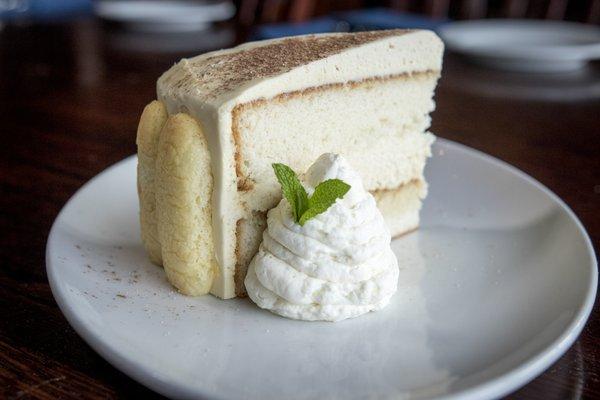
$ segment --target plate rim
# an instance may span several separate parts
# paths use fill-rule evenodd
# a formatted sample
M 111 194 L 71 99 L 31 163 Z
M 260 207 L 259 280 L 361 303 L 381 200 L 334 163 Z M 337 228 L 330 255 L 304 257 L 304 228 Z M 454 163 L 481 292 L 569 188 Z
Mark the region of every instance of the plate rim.
M 598 283 L 598 263 L 593 244 L 585 228 L 577 216 L 561 198 L 540 182 L 513 165 L 481 151 L 454 141 L 437 137 L 436 142 L 454 150 L 471 154 L 481 161 L 488 162 L 501 169 L 522 179 L 539 189 L 558 205 L 574 222 L 584 241 L 586 249 L 590 257 L 591 276 L 583 302 L 564 331 L 545 348 L 516 367 L 482 383 L 457 392 L 436 397 L 440 400 L 493 398 L 501 397 L 518 389 L 538 376 L 566 353 L 580 335 L 592 311 L 595 301 Z M 58 268 L 52 263 L 52 244 L 55 239 L 58 222 L 71 201 L 81 192 L 114 169 L 134 159 L 137 155 L 132 155 L 111 165 L 86 182 L 69 198 L 55 218 L 47 240 L 45 255 L 46 263 L 46 271 L 52 294 L 61 311 L 71 326 L 90 347 L 113 366 L 141 384 L 165 396 L 179 398 L 203 397 L 208 396 L 215 398 L 213 393 L 175 384 L 160 377 L 144 365 L 122 355 L 111 343 L 95 333 L 73 310 L 66 298 L 59 289 L 59 279 Z M 217 399 L 227 399 L 217 394 Z

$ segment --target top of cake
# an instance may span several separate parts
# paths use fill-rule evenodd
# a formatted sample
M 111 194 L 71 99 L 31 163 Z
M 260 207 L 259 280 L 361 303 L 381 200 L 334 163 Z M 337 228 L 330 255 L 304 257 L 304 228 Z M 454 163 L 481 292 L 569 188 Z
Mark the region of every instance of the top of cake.
M 172 85 L 177 88 L 184 88 L 193 85 L 208 85 L 207 96 L 216 96 L 221 93 L 231 90 L 252 80 L 265 78 L 286 72 L 294 68 L 338 53 L 346 49 L 377 40 L 385 37 L 404 34 L 407 30 L 389 30 L 385 31 L 361 32 L 354 34 L 345 34 L 309 35 L 259 42 L 254 42 L 239 46 L 229 50 L 212 52 L 189 59 L 182 59 L 178 65 L 185 73 L 178 76 Z
M 429 30 L 396 30 L 349 33 L 336 33 L 309 35 L 247 43 L 231 49 L 215 51 L 187 59 L 183 59 L 166 72 L 158 81 L 158 97 L 163 100 L 178 99 L 182 102 L 188 96 L 204 102 L 219 104 L 244 93 L 251 87 L 264 86 L 273 77 L 286 75 L 301 69 L 302 73 L 274 89 L 265 87 L 243 101 L 248 101 L 262 97 L 269 97 L 282 92 L 330 83 L 364 79 L 375 74 L 389 75 L 391 63 L 399 73 L 425 69 L 440 70 L 439 54 L 429 58 L 410 54 L 416 50 L 432 47 L 423 45 L 435 42 L 433 47 L 441 50 L 442 42 Z M 372 43 L 372 48 L 356 54 L 358 59 L 334 57 Z M 336 76 L 325 76 L 325 67 L 317 63 L 331 60 L 335 65 Z M 410 36 L 409 41 L 400 39 Z M 382 54 L 390 55 L 387 60 Z

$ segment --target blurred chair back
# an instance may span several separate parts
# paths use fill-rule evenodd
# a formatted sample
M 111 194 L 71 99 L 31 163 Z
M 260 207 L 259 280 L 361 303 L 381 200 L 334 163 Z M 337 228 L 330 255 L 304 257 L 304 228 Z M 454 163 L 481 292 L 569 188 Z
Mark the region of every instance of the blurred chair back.
M 566 19 L 596 24 L 600 23 L 600 0 L 443 0 L 395 0 L 383 1 L 349 0 L 238 0 L 238 19 L 241 24 L 247 26 L 264 23 L 285 22 L 301 22 L 316 16 L 338 11 L 344 11 L 369 6 L 389 7 L 399 11 L 418 13 L 440 18 L 465 19 L 496 18 L 528 18 L 561 20 Z

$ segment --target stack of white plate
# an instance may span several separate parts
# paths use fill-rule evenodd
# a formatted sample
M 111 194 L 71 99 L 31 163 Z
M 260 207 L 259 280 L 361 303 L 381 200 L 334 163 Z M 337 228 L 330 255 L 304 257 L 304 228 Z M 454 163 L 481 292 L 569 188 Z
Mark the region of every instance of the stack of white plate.
M 197 31 L 207 29 L 211 23 L 230 19 L 235 13 L 235 7 L 231 1 L 171 1 L 153 0 L 143 1 L 125 0 L 119 1 L 102 0 L 95 3 L 94 9 L 97 16 L 106 21 L 118 23 L 129 29 L 141 31 L 161 31 L 168 32 Z
M 493 19 L 450 23 L 438 30 L 449 50 L 462 54 L 480 64 L 506 70 L 534 72 L 555 72 L 572 71 L 582 68 L 591 60 L 600 58 L 600 28 L 592 25 L 561 21 Z

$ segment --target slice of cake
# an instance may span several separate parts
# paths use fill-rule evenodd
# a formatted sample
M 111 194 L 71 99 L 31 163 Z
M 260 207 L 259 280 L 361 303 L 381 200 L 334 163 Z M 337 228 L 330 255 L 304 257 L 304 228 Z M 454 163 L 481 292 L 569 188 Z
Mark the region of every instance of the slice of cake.
M 280 189 L 271 168 L 271 163 L 285 163 L 296 171 L 305 171 L 320 154 L 330 152 L 342 154 L 359 173 L 366 189 L 373 194 L 394 237 L 418 227 L 421 202 L 428 190 L 422 172 L 434 137 L 426 131 L 430 124 L 429 114 L 434 108 L 432 97 L 441 68 L 443 44 L 433 32 L 418 30 L 391 30 L 387 31 L 312 35 L 250 43 L 180 61 L 157 81 L 158 100 L 148 105 L 142 115 L 138 132 L 138 187 L 140 196 L 142 239 L 153 262 L 164 265 L 169 280 L 183 293 L 193 295 L 210 292 L 222 298 L 245 295 L 244 282 L 247 266 L 258 249 L 266 223 L 266 212 L 280 201 Z

